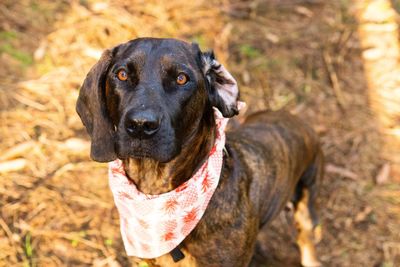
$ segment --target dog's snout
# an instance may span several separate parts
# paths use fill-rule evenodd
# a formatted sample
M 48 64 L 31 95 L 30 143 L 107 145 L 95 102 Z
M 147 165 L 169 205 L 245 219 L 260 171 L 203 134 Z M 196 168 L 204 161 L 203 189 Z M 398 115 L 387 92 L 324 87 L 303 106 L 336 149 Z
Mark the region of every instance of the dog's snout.
M 132 112 L 127 114 L 125 122 L 125 127 L 127 132 L 131 137 L 136 138 L 144 138 L 149 137 L 155 134 L 159 130 L 161 121 L 160 117 L 155 113 L 151 111 L 146 111 L 142 112 L 136 112 L 138 113 Z

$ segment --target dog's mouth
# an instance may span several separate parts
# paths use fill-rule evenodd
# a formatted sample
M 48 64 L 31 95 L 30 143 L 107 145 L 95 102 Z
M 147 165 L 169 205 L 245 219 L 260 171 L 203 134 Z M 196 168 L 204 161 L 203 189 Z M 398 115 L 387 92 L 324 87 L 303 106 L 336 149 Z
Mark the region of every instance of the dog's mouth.
M 130 158 L 141 159 L 147 158 L 152 159 L 161 163 L 166 163 L 170 161 L 178 154 L 179 150 L 174 138 L 171 136 L 156 136 L 150 139 L 134 139 L 126 136 L 122 136 L 117 143 L 116 148 L 117 154 L 119 159 L 126 159 Z
M 167 163 L 172 160 L 175 156 L 174 154 L 169 155 L 160 153 L 161 154 L 156 153 L 156 154 L 150 152 L 144 151 L 139 151 L 135 150 L 128 154 L 126 158 L 143 159 L 151 159 L 161 163 Z
M 126 152 L 118 153 L 118 157 L 121 159 L 136 158 L 134 159 L 152 158 L 153 160 L 153 154 L 146 150 L 133 149 L 130 151 Z

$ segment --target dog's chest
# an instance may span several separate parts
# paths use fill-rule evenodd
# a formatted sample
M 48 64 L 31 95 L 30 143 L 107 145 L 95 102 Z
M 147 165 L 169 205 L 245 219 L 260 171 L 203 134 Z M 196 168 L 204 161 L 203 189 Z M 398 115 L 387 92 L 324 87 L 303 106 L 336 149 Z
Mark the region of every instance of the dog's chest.
M 134 260 L 133 266 L 146 266 L 140 264 L 141 262 L 146 263 L 147 263 L 147 266 L 152 267 L 193 267 L 197 266 L 196 260 L 195 259 L 187 250 L 183 249 L 182 250 L 185 256 L 184 259 L 181 260 L 175 263 L 172 258 L 170 254 L 166 254 L 157 258 L 149 260 L 145 260 L 137 259 Z

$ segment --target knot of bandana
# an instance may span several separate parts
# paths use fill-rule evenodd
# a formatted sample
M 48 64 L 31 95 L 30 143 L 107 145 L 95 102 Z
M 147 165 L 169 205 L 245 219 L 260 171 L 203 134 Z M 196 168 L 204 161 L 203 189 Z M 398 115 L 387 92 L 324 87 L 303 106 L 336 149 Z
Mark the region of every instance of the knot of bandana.
M 214 112 L 216 120 L 216 139 L 207 159 L 191 178 L 174 190 L 160 195 L 150 195 L 140 192 L 135 185 L 127 178 L 122 161 L 118 160 L 109 163 L 109 184 L 114 197 L 115 204 L 119 212 L 121 233 L 127 255 L 142 258 L 155 258 L 168 253 L 180 244 L 196 226 L 202 217 L 219 182 L 223 159 L 223 151 L 225 144 L 225 129 L 228 119 L 223 117 L 219 110 L 214 107 Z

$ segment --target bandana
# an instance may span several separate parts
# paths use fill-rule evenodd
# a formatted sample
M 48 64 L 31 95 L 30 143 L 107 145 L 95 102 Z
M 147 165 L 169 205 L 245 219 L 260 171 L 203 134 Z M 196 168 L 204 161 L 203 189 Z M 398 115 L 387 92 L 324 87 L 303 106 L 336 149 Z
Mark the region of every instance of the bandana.
M 132 181 L 127 178 L 122 161 L 118 160 L 109 163 L 109 182 L 116 206 L 119 212 L 121 233 L 127 255 L 142 258 L 155 258 L 168 253 L 180 244 L 190 233 L 201 219 L 218 184 L 223 162 L 223 151 L 225 144 L 225 129 L 228 119 L 223 117 L 219 110 L 214 107 L 214 112 L 216 120 L 216 139 L 207 159 L 191 178 L 174 190 L 160 195 L 150 195 L 140 192 Z

